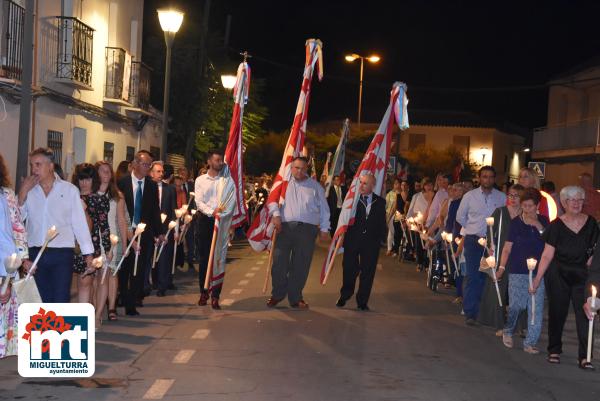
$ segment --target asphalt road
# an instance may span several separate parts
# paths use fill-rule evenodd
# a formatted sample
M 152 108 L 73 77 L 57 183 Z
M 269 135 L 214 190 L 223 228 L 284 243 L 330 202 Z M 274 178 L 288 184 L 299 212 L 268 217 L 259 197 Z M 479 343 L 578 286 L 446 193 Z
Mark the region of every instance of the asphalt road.
M 351 300 L 343 310 L 335 307 L 341 278 L 339 261 L 326 287 L 320 286 L 318 277 L 325 250 L 318 245 L 304 298 L 310 305 L 310 311 L 291 310 L 284 302 L 277 309 L 268 309 L 261 291 L 266 271 L 267 255 L 254 253 L 244 244 L 236 244 L 230 251 L 231 258 L 222 295 L 223 311 L 197 306 L 197 280 L 195 272 L 177 273 L 178 291 L 162 298 L 148 297 L 139 317 L 127 318 L 120 316 L 119 322 L 105 322 L 97 334 L 96 349 L 97 360 L 96 373 L 91 379 L 23 379 L 18 375 L 16 357 L 0 360 L 0 399 L 49 400 L 140 400 L 144 399 L 229 401 L 320 400 L 361 401 L 384 400 L 593 400 L 600 396 L 600 372 L 583 372 L 577 368 L 574 324 L 570 319 L 565 333 L 566 345 L 561 366 L 547 364 L 544 353 L 534 356 L 523 353 L 518 338 L 513 350 L 506 349 L 491 329 L 484 327 L 466 327 L 460 313 L 460 306 L 452 304 L 452 290 L 433 293 L 426 289 L 424 273 L 415 272 L 413 263 L 400 264 L 395 260 L 381 256 L 370 305 L 372 312 L 358 312 Z M 539 348 L 546 349 L 545 329 Z

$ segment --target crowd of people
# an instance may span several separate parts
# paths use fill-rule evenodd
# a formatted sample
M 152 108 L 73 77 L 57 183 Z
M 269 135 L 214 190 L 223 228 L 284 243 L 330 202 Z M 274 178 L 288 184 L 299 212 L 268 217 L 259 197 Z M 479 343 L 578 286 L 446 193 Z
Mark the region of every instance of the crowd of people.
M 530 168 L 521 168 L 517 183 L 506 183 L 500 188 L 496 186 L 496 172 L 492 166 L 484 166 L 479 170 L 477 187 L 472 181 L 452 182 L 452 176 L 439 174 L 433 183 L 428 177 L 413 183 L 396 179 L 386 197 L 388 209 L 386 216 L 388 227 L 387 255 L 415 261 L 418 270 L 428 272 L 428 287 L 437 291 L 437 284 L 456 289 L 456 297 L 453 302 L 462 306 L 461 311 L 467 325 L 485 325 L 493 328 L 506 347 L 513 348 L 515 335 L 522 337 L 522 349 L 529 354 L 537 354 L 544 316 L 548 316 L 548 362 L 558 364 L 562 353 L 563 330 L 570 306 L 574 308 L 577 331 L 579 368 L 590 370 L 595 368 L 587 359 L 588 321 L 596 315 L 587 302 L 593 285 L 598 286 L 600 275 L 600 257 L 593 257 L 600 232 L 597 219 L 600 212 L 600 194 L 593 188 L 591 175 L 584 173 L 579 178 L 579 185 L 566 186 L 557 193 L 554 184 L 548 181 L 541 184 L 537 174 Z
M 497 187 L 494 167 L 484 166 L 478 171 L 477 184 L 471 181 L 454 182 L 451 175 L 438 174 L 435 180 L 425 177 L 418 181 L 394 179 L 384 199 L 373 192 L 376 182 L 375 175 L 361 175 L 356 188 L 356 212 L 344 240 L 343 275 L 337 307 L 342 308 L 355 293 L 357 309 L 367 311 L 381 245 L 385 247 L 387 256 L 415 262 L 417 271 L 428 273 L 427 286 L 436 291 L 439 285 L 456 290 L 455 304 L 460 304 L 467 326 L 482 324 L 494 328 L 505 346 L 512 349 L 515 335 L 523 336 L 522 349 L 529 354 L 537 354 L 544 316 L 548 317 L 548 363 L 561 363 L 563 330 L 571 303 L 574 309 L 579 347 L 579 368 L 591 370 L 594 366 L 586 359 L 587 323 L 595 315 L 586 302 L 592 284 L 600 284 L 600 257 L 593 257 L 599 235 L 600 195 L 593 187 L 591 175 L 581 174 L 579 186 L 566 186 L 557 193 L 553 183 L 541 182 L 533 170 L 523 167 L 516 182 Z M 153 158 L 149 152 L 140 150 L 131 161 L 120 162 L 115 172 L 109 162 L 77 164 L 69 182 L 57 167 L 52 150 L 41 148 L 30 152 L 31 175 L 22 180 L 18 193 L 14 193 L 4 161 L 0 155 L 0 276 L 6 281 L 33 275 L 42 302 L 71 302 L 72 278 L 76 277 L 77 301 L 95 305 L 97 327 L 120 318 L 116 308 L 123 307 L 125 316 L 137 316 L 145 298 L 153 293 L 160 298 L 176 288 L 173 282 L 174 271 L 197 272 L 199 287 L 198 305 L 218 309 L 222 283 L 205 288 L 215 218 L 231 213 L 218 200 L 218 184 L 224 165 L 221 151 L 209 151 L 205 166 L 195 179 L 186 167 L 176 168 Z M 336 229 L 348 190 L 348 181 L 337 175 L 326 184 L 309 176 L 307 158 L 294 158 L 284 201 L 266 204 L 273 181 L 272 176 L 246 177 L 245 198 L 249 219 L 237 234 L 241 236 L 256 217 L 266 207 L 278 239 L 273 241 L 272 290 L 266 306 L 274 307 L 286 298 L 292 308 L 309 309 L 302 293 L 310 270 L 316 238 L 328 244 Z M 9 284 L 5 292 L 0 291 L 0 357 L 16 354 L 17 294 Z M 14 253 L 22 262 L 20 270 L 12 271 L 5 260 Z M 48 232 L 54 228 L 58 235 L 48 239 Z M 31 263 L 43 251 L 36 265 Z

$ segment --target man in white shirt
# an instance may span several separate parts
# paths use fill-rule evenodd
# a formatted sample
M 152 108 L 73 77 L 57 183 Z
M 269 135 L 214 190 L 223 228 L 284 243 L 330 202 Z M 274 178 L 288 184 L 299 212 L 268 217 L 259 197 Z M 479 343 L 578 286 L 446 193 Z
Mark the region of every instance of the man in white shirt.
M 213 288 L 210 294 L 204 287 L 208 266 L 209 256 L 215 221 L 215 216 L 224 211 L 219 207 L 218 190 L 219 174 L 224 167 L 223 155 L 221 151 L 215 150 L 210 150 L 207 155 L 207 160 L 208 168 L 207 173 L 199 176 L 195 182 L 195 200 L 198 211 L 198 215 L 197 232 L 198 236 L 196 244 L 199 258 L 199 276 L 200 298 L 198 302 L 199 306 L 206 306 L 210 295 L 211 301 L 211 305 L 213 309 L 220 309 L 219 300 L 222 285 Z
M 308 161 L 305 157 L 298 157 L 293 160 L 291 167 L 292 176 L 288 184 L 283 205 L 279 208 L 276 204 L 268 206 L 277 235 L 273 252 L 272 281 L 272 294 L 266 305 L 273 308 L 287 296 L 291 308 L 307 309 L 308 305 L 303 298 L 302 292 L 308 276 L 317 235 L 320 231 L 320 239 L 324 241 L 329 240 L 330 216 L 329 208 L 322 186 L 316 181 L 307 175 Z
M 51 149 L 38 148 L 29 154 L 31 174 L 23 180 L 18 196 L 23 218 L 26 220 L 26 229 L 28 233 L 29 254 L 31 258 L 35 259 L 45 240 L 48 229 L 55 225 L 58 234 L 49 244 L 33 273 L 43 302 L 70 303 L 70 291 L 73 268 L 75 240 L 84 256 L 89 270 L 94 269 L 91 265 L 94 249 L 89 228 L 78 189 L 72 184 L 59 178 L 54 171 L 54 156 Z

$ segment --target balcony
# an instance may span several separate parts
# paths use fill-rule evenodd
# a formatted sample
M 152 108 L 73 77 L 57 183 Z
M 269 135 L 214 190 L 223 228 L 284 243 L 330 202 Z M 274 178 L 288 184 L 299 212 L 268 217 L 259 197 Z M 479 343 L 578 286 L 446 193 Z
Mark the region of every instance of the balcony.
M 58 16 L 58 41 L 57 64 L 57 81 L 81 89 L 92 90 L 92 68 L 93 34 L 94 30 L 76 18 L 72 17 Z
M 543 158 L 550 158 L 567 157 L 576 158 L 579 156 L 588 156 L 593 154 L 600 153 L 599 140 L 600 128 L 600 119 L 592 119 L 588 120 L 582 120 L 574 123 L 549 127 L 544 127 L 534 130 L 533 145 L 533 157 L 538 159 Z
M 0 79 L 16 80 L 20 81 L 22 77 L 22 45 L 24 33 L 24 8 L 9 0 L 4 0 L 1 5 L 0 20 L 0 27 L 2 27 L 2 36 L 0 44 Z
M 134 107 L 128 111 L 140 112 L 143 114 L 148 114 L 150 98 L 150 83 L 151 69 L 145 64 L 141 62 L 131 62 L 131 79 L 129 89 L 129 102 Z
M 131 57 L 123 48 L 106 47 L 105 53 L 106 63 L 106 81 L 104 91 L 104 101 L 107 102 L 130 106 L 129 100 L 130 94 L 131 66 Z

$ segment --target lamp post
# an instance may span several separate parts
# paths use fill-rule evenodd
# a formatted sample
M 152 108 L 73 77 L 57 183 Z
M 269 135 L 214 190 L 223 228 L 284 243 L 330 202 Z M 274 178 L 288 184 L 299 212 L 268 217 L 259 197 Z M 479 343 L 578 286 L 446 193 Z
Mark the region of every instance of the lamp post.
M 236 83 L 237 77 L 234 75 L 221 75 L 221 81 L 222 85 L 228 92 L 232 90 Z M 227 146 L 228 136 L 227 128 L 228 114 L 230 109 L 229 106 L 229 101 L 232 100 L 228 98 L 226 105 L 226 109 L 224 121 L 223 145 L 223 149 Z
M 376 55 L 372 55 L 368 57 L 364 57 L 354 53 L 349 55 L 345 56 L 345 60 L 349 62 L 353 62 L 358 59 L 360 59 L 360 66 L 359 87 L 358 110 L 357 123 L 360 128 L 361 120 L 362 98 L 363 77 L 364 63 L 365 59 L 372 63 L 376 63 L 380 61 L 380 57 Z
M 176 34 L 182 24 L 184 13 L 174 9 L 159 9 L 157 11 L 159 20 L 161 27 L 164 32 L 166 47 L 165 76 L 164 83 L 163 116 L 162 129 L 163 127 L 162 146 L 161 150 L 162 156 L 162 160 L 166 161 L 167 149 L 168 118 L 169 108 L 170 77 L 171 71 L 171 51 L 173 42 Z

